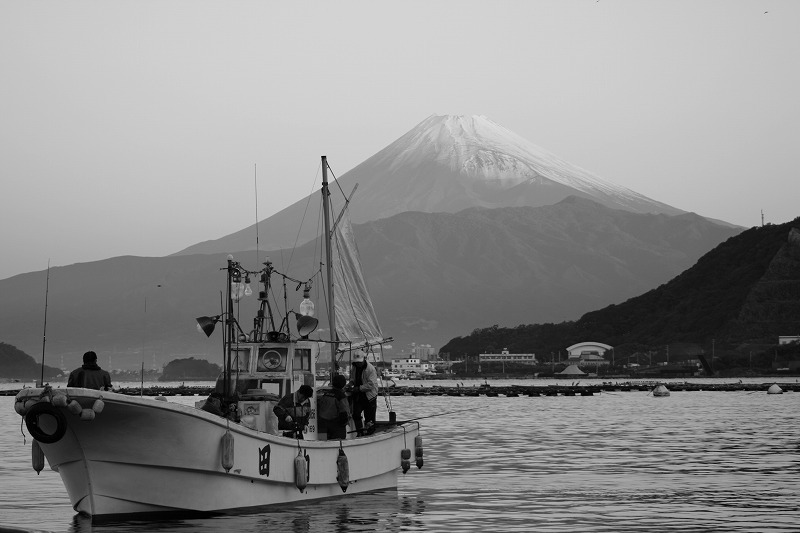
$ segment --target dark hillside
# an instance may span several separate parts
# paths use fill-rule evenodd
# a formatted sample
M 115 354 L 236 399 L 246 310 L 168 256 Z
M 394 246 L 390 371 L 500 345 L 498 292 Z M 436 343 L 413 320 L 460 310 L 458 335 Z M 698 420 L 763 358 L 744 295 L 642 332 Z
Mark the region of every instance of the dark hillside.
M 800 334 L 800 229 L 800 218 L 789 223 L 753 228 L 727 240 L 700 258 L 695 265 L 667 283 L 622 303 L 584 314 L 578 321 L 555 324 L 521 325 L 511 329 L 495 326 L 474 330 L 470 336 L 454 338 L 440 350 L 454 354 L 477 354 L 507 348 L 513 353 L 540 353 L 546 359 L 550 351 L 557 351 L 577 342 L 589 340 L 604 342 L 613 346 L 628 345 L 645 347 L 678 343 L 697 346 L 726 346 L 731 349 L 759 346 L 763 347 L 776 345 L 778 336 Z
M 742 313 L 748 296 L 765 276 L 779 252 L 786 247 L 794 248 L 796 256 L 798 246 L 789 244 L 790 224 L 753 228 L 727 240 L 705 255 L 691 268 L 664 285 L 623 303 L 585 314 L 578 322 L 581 327 L 590 330 L 602 325 L 616 343 L 635 342 L 647 344 L 670 342 L 704 342 L 714 338 L 735 342 L 750 340 L 768 341 L 767 336 L 776 338 L 781 333 L 778 324 L 757 326 L 738 319 Z M 787 285 L 797 284 L 800 279 L 800 269 L 795 269 L 792 279 L 783 280 Z M 794 323 L 800 323 L 799 315 Z

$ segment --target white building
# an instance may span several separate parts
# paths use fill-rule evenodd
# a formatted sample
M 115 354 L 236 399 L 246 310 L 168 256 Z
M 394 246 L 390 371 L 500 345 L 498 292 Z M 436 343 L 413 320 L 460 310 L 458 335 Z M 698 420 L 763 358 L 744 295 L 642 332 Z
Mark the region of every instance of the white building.
M 800 335 L 797 335 L 793 336 L 779 336 L 778 341 L 779 339 L 779 345 L 788 344 L 789 344 L 793 342 L 800 342 Z
M 435 370 L 435 366 L 427 361 L 425 362 L 418 358 L 408 358 L 406 359 L 396 359 L 392 360 L 392 371 L 407 374 L 410 372 L 423 373 L 433 372 Z
M 522 354 L 513 354 L 509 353 L 508 349 L 504 348 L 500 354 L 479 354 L 479 363 L 498 362 L 535 365 L 537 361 L 534 353 Z
M 613 348 L 609 345 L 597 342 L 581 342 L 566 348 L 568 354 L 567 365 L 575 365 L 579 367 L 597 367 L 610 364 L 604 357 L 605 352 Z
M 414 358 L 422 360 L 428 360 L 434 358 L 437 354 L 436 349 L 429 344 L 419 344 L 421 345 L 412 344 L 411 354 L 410 355 Z

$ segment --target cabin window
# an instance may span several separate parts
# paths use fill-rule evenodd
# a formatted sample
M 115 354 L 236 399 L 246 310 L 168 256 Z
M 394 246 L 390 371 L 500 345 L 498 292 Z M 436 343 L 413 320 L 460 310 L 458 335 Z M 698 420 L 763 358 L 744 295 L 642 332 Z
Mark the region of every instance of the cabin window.
M 232 367 L 241 371 L 250 372 L 250 353 L 251 353 L 249 348 L 245 348 L 243 349 L 236 349 L 232 350 Z
M 259 388 L 263 390 L 268 394 L 272 394 L 281 399 L 284 395 L 284 380 L 262 380 L 260 384 Z
M 261 372 L 285 372 L 286 368 L 288 348 L 286 347 L 259 347 L 258 352 L 257 366 L 256 371 Z
M 294 353 L 293 366 L 293 370 L 296 371 L 302 370 L 305 371 L 311 371 L 311 348 L 299 348 L 295 347 Z

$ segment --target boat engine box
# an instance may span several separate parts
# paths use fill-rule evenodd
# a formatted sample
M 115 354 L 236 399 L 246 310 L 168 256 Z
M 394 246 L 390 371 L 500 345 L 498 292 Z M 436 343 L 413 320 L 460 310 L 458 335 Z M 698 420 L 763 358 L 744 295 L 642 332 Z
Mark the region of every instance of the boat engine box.
M 272 410 L 275 406 L 275 402 L 263 400 L 258 401 L 238 401 L 238 407 L 242 424 L 256 430 L 273 434 L 277 434 L 277 418 Z

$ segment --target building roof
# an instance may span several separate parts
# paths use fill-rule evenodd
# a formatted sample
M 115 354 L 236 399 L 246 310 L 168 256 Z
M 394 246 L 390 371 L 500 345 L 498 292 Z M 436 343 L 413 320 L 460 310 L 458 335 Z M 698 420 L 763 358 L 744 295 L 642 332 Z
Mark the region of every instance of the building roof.
M 561 375 L 585 375 L 585 373 L 579 369 L 576 365 L 568 365 L 564 370 L 559 373 Z

